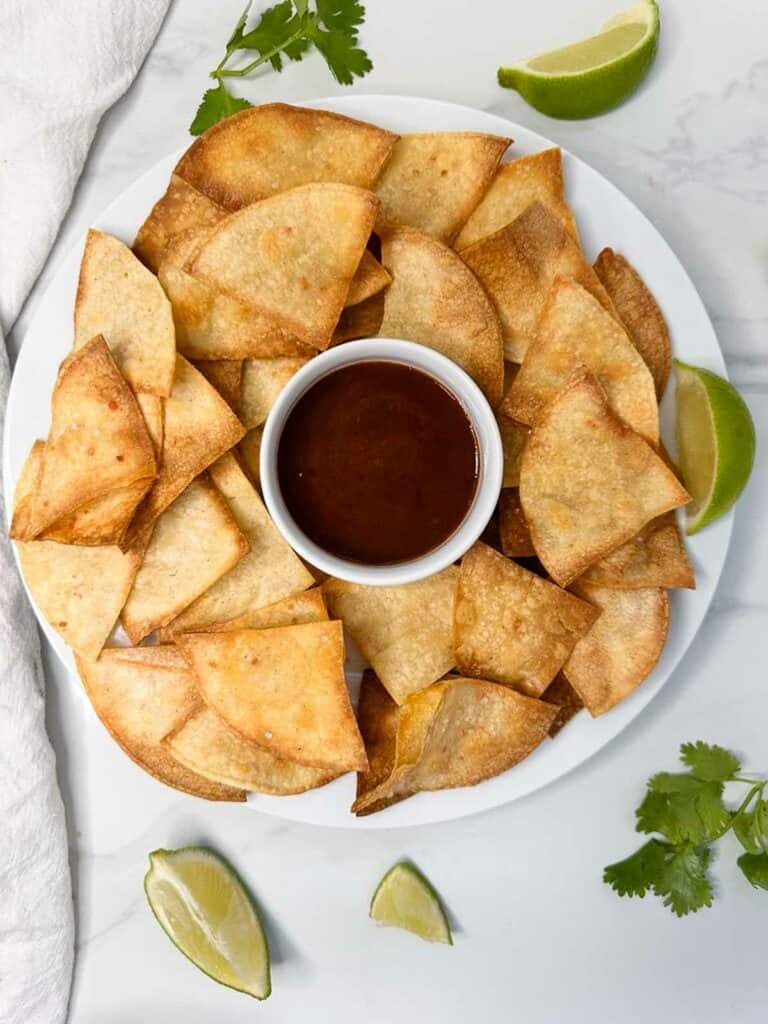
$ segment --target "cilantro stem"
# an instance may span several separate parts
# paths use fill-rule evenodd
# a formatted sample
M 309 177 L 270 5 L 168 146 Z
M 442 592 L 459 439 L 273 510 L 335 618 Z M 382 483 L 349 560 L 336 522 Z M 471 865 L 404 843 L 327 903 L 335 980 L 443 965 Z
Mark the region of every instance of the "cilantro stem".
M 257 58 L 242 68 L 238 69 L 223 69 L 223 65 L 230 55 L 229 53 L 225 59 L 211 75 L 216 78 L 233 77 L 241 77 L 245 76 L 258 67 L 279 54 L 294 42 L 303 37 L 305 30 L 302 25 L 296 32 L 276 46 L 266 51 Z
M 766 782 L 756 782 L 753 780 L 748 780 L 752 783 L 752 787 L 748 792 L 726 826 L 712 836 L 709 842 L 714 842 L 723 837 L 726 833 L 732 829 L 735 822 L 744 813 L 754 797 L 761 795 Z M 735 779 L 733 781 L 745 781 Z

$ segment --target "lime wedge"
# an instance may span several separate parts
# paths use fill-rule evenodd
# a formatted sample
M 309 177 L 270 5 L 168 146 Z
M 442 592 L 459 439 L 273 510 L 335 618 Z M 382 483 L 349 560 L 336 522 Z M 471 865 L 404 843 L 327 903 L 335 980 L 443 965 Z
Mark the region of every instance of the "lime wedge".
M 398 862 L 383 876 L 372 898 L 369 915 L 381 925 L 398 927 L 410 931 L 428 941 L 453 944 L 450 926 L 438 895 L 427 879 L 412 865 L 406 862 Z
M 517 90 L 530 105 L 551 117 L 574 119 L 593 117 L 617 105 L 637 87 L 649 69 L 655 55 L 660 27 L 657 0 L 643 0 L 605 23 L 599 34 L 562 48 L 544 53 L 528 60 L 498 70 L 499 85 Z
M 705 369 L 689 366 L 675 359 L 676 381 L 676 428 L 680 467 L 685 485 L 693 499 L 687 510 L 687 534 L 693 534 L 726 512 L 735 502 L 749 479 L 755 455 L 755 429 L 749 409 L 737 391 L 728 381 Z
M 176 850 L 156 850 L 149 855 L 150 867 L 144 881 L 146 895 L 156 919 L 177 947 L 202 971 L 221 984 L 261 999 L 267 998 L 271 991 L 269 948 L 256 909 L 239 879 L 231 867 L 213 852 L 201 847 L 188 847 Z

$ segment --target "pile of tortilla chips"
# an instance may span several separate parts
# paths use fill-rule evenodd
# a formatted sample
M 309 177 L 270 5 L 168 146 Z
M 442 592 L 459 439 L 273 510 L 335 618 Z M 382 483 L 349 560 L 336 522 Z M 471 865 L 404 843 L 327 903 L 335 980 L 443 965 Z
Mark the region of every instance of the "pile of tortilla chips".
M 354 813 L 368 815 L 422 791 L 472 785 L 511 768 L 584 708 L 601 715 L 634 690 L 655 666 L 665 643 L 669 616 L 668 588 L 695 586 L 673 511 L 689 500 L 659 443 L 658 405 L 670 370 L 670 341 L 661 311 L 633 266 L 608 247 L 590 264 L 566 199 L 560 150 L 503 159 L 511 140 L 472 131 L 403 135 L 323 111 L 271 104 L 238 112 L 200 137 L 185 153 L 130 247 L 100 230 L 87 233 L 76 299 L 72 353 L 62 362 L 52 396 L 49 436 L 35 442 L 20 475 L 11 529 L 25 577 L 41 613 L 73 649 L 85 689 L 106 728 L 134 762 L 168 785 L 210 800 L 244 800 L 247 791 L 289 796 L 322 786 L 348 771 L 358 772 Z M 475 379 L 496 412 L 504 449 L 504 486 L 493 522 L 459 564 L 407 586 L 373 587 L 317 577 L 293 552 L 269 517 L 258 490 L 262 427 L 279 392 L 303 364 L 330 346 L 376 334 L 412 340 L 441 351 Z M 355 708 L 345 676 L 345 637 L 368 661 Z

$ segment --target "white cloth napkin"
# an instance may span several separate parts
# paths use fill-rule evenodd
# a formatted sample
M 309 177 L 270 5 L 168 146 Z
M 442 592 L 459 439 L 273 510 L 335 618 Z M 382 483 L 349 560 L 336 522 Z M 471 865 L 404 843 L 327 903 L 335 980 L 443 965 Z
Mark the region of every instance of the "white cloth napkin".
M 11 328 L 57 234 L 102 114 L 128 89 L 153 42 L 170 0 L 0 0 L 0 36 L 4 52 L 0 64 L 0 425 L 4 419 L 9 379 L 8 359 L 1 334 Z M 37 634 L 5 533 L 7 520 L 0 490 L 0 873 L 0 1023 L 5 1024 L 59 1024 L 66 1016 L 73 958 L 73 918 L 64 812 L 56 781 L 54 756 L 44 728 L 44 685 Z

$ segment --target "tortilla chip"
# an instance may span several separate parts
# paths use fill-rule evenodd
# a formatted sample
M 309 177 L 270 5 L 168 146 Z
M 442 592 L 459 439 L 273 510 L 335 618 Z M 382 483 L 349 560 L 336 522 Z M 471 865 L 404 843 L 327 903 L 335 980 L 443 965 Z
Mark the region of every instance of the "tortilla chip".
M 12 538 L 28 536 L 34 527 L 33 518 L 35 510 L 35 497 L 38 489 L 43 457 L 45 442 L 38 439 L 33 444 L 22 466 L 16 481 L 14 499 L 14 503 L 9 534 Z
M 398 136 L 371 124 L 326 111 L 274 103 L 252 107 L 220 121 L 193 143 L 179 161 L 174 173 L 229 210 L 235 210 L 280 192 L 313 182 L 339 182 L 368 189 L 372 188 Z
M 263 427 L 261 426 L 248 431 L 240 442 L 235 452 L 241 464 L 255 487 L 260 487 L 260 453 Z
M 648 367 L 654 380 L 657 396 L 660 400 L 666 388 L 671 368 L 671 347 L 668 329 L 662 313 L 655 299 L 640 276 L 624 257 L 609 248 L 604 248 L 594 264 L 595 272 L 609 295 L 630 338 Z
M 503 474 L 503 487 L 517 487 L 519 483 L 522 456 L 528 437 L 529 432 L 528 428 L 515 422 L 502 414 L 497 414 L 497 422 L 501 437 L 504 461 Z
M 512 223 L 461 251 L 460 255 L 484 286 L 494 304 L 501 323 L 506 359 L 521 363 L 534 336 L 535 327 L 554 279 L 558 275 L 571 277 L 589 291 L 608 311 L 613 313 L 612 303 L 592 268 L 585 260 L 578 244 L 555 215 L 539 202 L 534 202 Z
M 136 392 L 136 399 L 142 414 L 154 448 L 155 454 L 158 460 L 162 452 L 164 432 L 164 400 L 158 396 L 145 392 Z
M 390 275 L 369 250 L 365 249 L 349 288 L 346 298 L 345 307 L 352 307 L 374 296 L 384 290 L 391 281 Z
M 669 619 L 669 603 L 666 591 L 662 589 L 618 590 L 588 586 L 579 582 L 572 587 L 574 591 L 600 609 L 600 616 L 586 637 L 579 642 L 564 666 L 564 674 L 593 716 L 603 714 L 636 689 L 655 667 L 666 641 Z
M 188 231 L 210 228 L 226 216 L 227 211 L 190 185 L 176 174 L 172 174 L 166 192 L 157 202 L 139 230 L 133 244 L 133 252 L 153 273 L 157 273 L 168 246 L 180 235 Z
M 417 792 L 473 785 L 504 772 L 525 758 L 543 741 L 557 713 L 556 707 L 487 681 L 452 676 L 410 697 L 399 710 L 396 745 L 395 766 L 387 779 L 354 803 L 358 814 L 368 812 Z
M 487 191 L 456 239 L 454 248 L 461 250 L 512 222 L 534 202 L 538 201 L 560 220 L 578 244 L 578 233 L 572 213 L 564 197 L 562 153 L 558 146 L 549 149 L 519 157 L 501 165 L 497 171 Z
M 122 505 L 122 518 L 113 521 L 105 542 L 112 542 L 122 535 L 140 497 L 157 472 L 153 446 L 135 397 L 120 373 L 104 340 L 99 335 L 82 349 L 70 354 L 61 365 L 51 399 L 51 424 L 48 438 L 40 454 L 34 498 L 27 498 L 26 533 L 20 534 L 17 522 L 10 535 L 19 540 L 31 540 L 71 512 L 117 489 L 141 484 L 142 490 L 131 492 L 135 499 L 132 506 Z
M 167 627 L 166 633 L 195 632 L 226 621 L 253 609 L 263 608 L 293 594 L 307 589 L 315 583 L 313 578 L 274 525 L 258 495 L 238 465 L 233 455 L 228 452 L 207 470 L 213 483 L 223 496 L 249 547 L 246 554 L 223 576 L 182 611 Z
M 240 392 L 243 370 L 243 360 L 202 360 L 194 363 L 195 368 L 199 370 L 208 381 L 235 412 L 238 408 L 240 399 Z
M 577 693 L 568 681 L 561 670 L 552 682 L 542 696 L 542 700 L 558 707 L 558 713 L 549 730 L 549 735 L 554 738 L 564 727 L 584 706 L 583 702 Z
M 162 459 L 158 477 L 152 489 L 140 507 L 131 526 L 130 537 L 137 535 L 147 528 L 181 493 L 190 482 L 243 437 L 245 429 L 224 400 L 196 368 L 178 355 L 173 391 L 165 403 L 165 424 Z
M 384 295 L 384 315 L 379 331 L 381 336 L 416 341 L 440 352 L 455 362 L 475 380 L 494 407 L 502 399 L 504 367 L 500 327 L 492 305 L 482 288 L 458 256 L 444 244 L 411 228 L 401 228 L 389 232 L 382 240 L 382 260 L 394 279 Z
M 499 533 L 502 553 L 509 558 L 531 557 L 535 554 L 528 527 L 522 512 L 518 488 L 505 488 L 501 493 L 499 500 Z
M 572 279 L 557 277 L 548 296 L 521 368 L 504 399 L 502 410 L 506 415 L 522 423 L 532 424 L 541 410 L 562 388 L 581 365 L 592 372 L 604 389 L 612 409 L 626 424 L 655 446 L 659 437 L 658 409 L 652 376 L 640 355 L 621 326 L 593 296 Z
M 357 774 L 356 798 L 350 810 L 362 816 L 382 809 L 397 801 L 398 797 L 372 804 L 368 800 L 368 795 L 388 780 L 396 765 L 395 750 L 399 712 L 399 707 L 379 681 L 374 672 L 366 670 L 362 676 L 357 712 L 358 723 L 365 746 L 368 760 L 368 769 Z
M 244 361 L 239 412 L 242 423 L 250 430 L 262 426 L 280 392 L 293 375 L 308 362 L 308 358 L 293 358 L 284 357 L 272 359 L 248 359 Z
M 313 768 L 283 760 L 242 737 L 224 723 L 208 706 L 193 713 L 163 740 L 163 745 L 176 760 L 198 774 L 215 782 L 255 792 L 279 796 L 302 793 L 326 784 L 338 775 L 334 770 Z
M 531 432 L 523 455 L 520 483 L 520 499 L 537 555 L 555 580 L 564 587 L 583 573 L 592 564 L 630 539 L 652 519 L 691 500 L 687 493 L 654 450 L 638 435 L 633 432 L 611 411 L 602 388 L 588 372 L 577 376 L 546 407 Z
M 230 570 L 249 550 L 248 542 L 223 497 L 208 479 L 202 477 L 193 481 L 156 521 L 149 544 L 122 613 L 122 624 L 133 643 L 137 644 L 155 629 L 168 623 Z
M 598 614 L 592 606 L 502 556 L 484 544 L 476 543 L 463 558 L 456 591 L 454 610 L 454 647 L 457 666 L 463 674 L 504 684 L 532 696 L 540 696 L 565 662 L 578 640 L 588 632 Z
M 189 770 L 168 753 L 161 743 L 163 736 L 178 725 L 200 704 L 194 676 L 182 655 L 175 647 L 116 648 L 105 651 L 97 661 L 77 657 L 78 672 L 96 713 L 117 743 L 132 760 L 158 780 L 176 789 L 210 800 L 244 801 L 246 795 L 240 790 L 214 783 Z
M 634 589 L 658 587 L 695 589 L 695 575 L 686 554 L 683 541 L 674 512 L 668 512 L 650 522 L 634 537 L 589 567 L 580 579 L 584 584 L 617 589 Z
M 196 672 L 204 700 L 239 734 L 285 760 L 338 772 L 365 768 L 368 764 L 344 678 L 344 647 L 341 623 L 320 622 L 261 630 L 248 629 L 214 633 L 184 634 L 177 640 Z
M 511 139 L 477 132 L 434 132 L 405 135 L 396 142 L 375 190 L 381 204 L 376 229 L 378 233 L 396 227 L 411 227 L 449 244 L 483 196 Z
M 305 344 L 317 349 L 327 349 L 373 226 L 378 203 L 372 193 L 343 184 L 311 184 L 289 190 L 234 213 L 210 231 L 188 268 L 191 274 L 242 303 L 261 311 Z
M 402 703 L 408 695 L 427 686 L 447 673 L 455 664 L 452 646 L 452 618 L 453 598 L 458 571 L 453 565 L 439 573 L 414 583 L 396 586 L 367 586 L 334 579 L 327 580 L 322 588 L 332 617 L 340 619 L 383 684 L 398 703 Z
M 322 592 L 318 587 L 289 596 L 269 606 L 258 608 L 250 608 L 241 614 L 227 621 L 212 624 L 203 631 L 208 632 L 216 632 L 237 629 L 261 629 L 323 621 L 330 621 Z
M 89 502 L 59 519 L 38 537 L 42 540 L 55 540 L 61 543 L 94 546 L 115 544 L 122 545 L 136 509 L 153 482 L 153 478 L 147 478 L 125 487 L 117 488 L 104 495 Z
M 163 396 L 170 394 L 173 382 L 175 351 L 175 334 L 170 304 L 158 280 L 136 257 L 128 247 L 112 236 L 90 229 L 87 235 L 80 270 L 75 307 L 75 349 L 79 348 L 99 334 L 103 335 L 122 373 L 133 389 Z
M 363 338 L 373 337 L 379 334 L 384 312 L 384 295 L 380 293 L 371 298 L 343 310 L 333 334 L 331 344 L 332 346 L 348 341 Z

